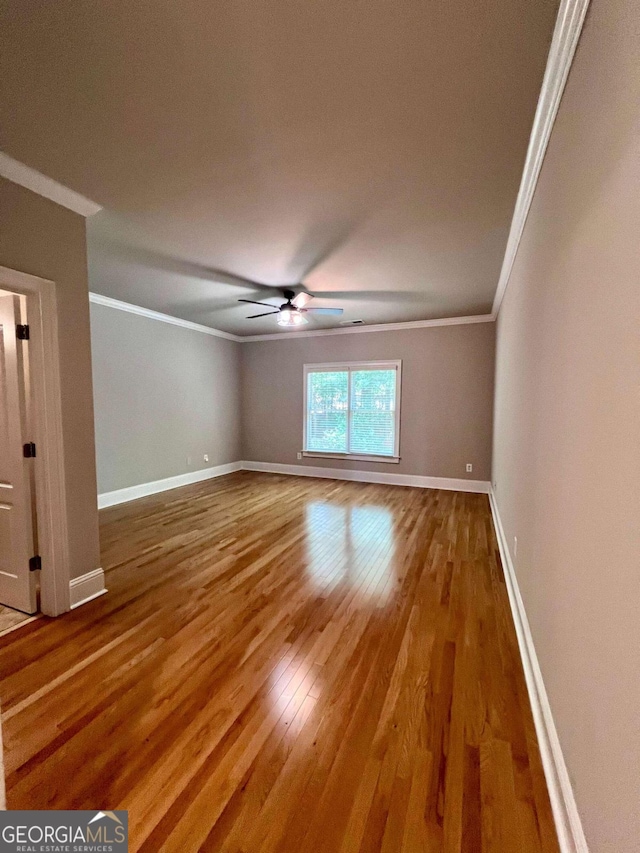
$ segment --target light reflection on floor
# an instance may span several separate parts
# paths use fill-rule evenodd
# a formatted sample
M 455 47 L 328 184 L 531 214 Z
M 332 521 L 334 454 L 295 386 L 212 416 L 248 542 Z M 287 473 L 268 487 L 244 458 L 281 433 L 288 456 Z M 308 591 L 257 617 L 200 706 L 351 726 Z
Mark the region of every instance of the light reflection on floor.
M 269 680 L 273 711 L 283 732 L 294 737 L 302 727 L 318 698 L 321 690 L 320 667 L 316 664 L 311 665 L 312 655 L 291 657 L 286 654 L 273 671 Z
M 307 573 L 317 589 L 327 592 L 339 584 L 348 584 L 352 591 L 358 591 L 358 602 L 375 602 L 382 605 L 387 599 L 394 579 L 395 535 L 392 513 L 387 509 L 379 506 L 345 506 L 317 500 L 306 505 L 306 525 Z
M 342 595 L 346 613 L 358 607 L 381 607 L 388 600 L 396 578 L 395 565 L 396 543 L 392 512 L 381 506 L 347 506 L 325 501 L 314 501 L 305 506 L 305 561 L 307 578 L 319 595 L 327 597 L 333 593 Z M 284 735 L 294 738 L 299 732 L 321 694 L 323 681 L 322 648 L 328 638 L 319 634 L 311 648 L 302 654 L 285 654 L 271 674 L 269 684 L 273 712 Z

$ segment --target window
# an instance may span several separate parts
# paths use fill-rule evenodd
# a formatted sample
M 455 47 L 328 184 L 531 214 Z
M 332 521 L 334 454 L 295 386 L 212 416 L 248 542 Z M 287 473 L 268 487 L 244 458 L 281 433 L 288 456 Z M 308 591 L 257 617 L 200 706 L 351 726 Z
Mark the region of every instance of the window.
M 398 462 L 399 458 L 399 430 L 401 361 L 339 364 L 304 365 L 305 402 L 304 419 L 304 455 L 309 456 L 347 457 L 357 459 Z

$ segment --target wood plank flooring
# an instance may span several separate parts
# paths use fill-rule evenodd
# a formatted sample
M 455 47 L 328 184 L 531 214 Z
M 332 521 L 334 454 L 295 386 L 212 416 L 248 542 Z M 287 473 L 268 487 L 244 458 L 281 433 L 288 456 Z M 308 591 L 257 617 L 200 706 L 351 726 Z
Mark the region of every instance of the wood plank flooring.
M 415 853 L 553 853 L 559 851 L 486 496 L 243 472 L 101 511 L 102 558 L 110 593 L 54 621 L 44 617 L 0 639 L 0 671 L 9 808 L 128 808 L 132 850 L 322 853 Z

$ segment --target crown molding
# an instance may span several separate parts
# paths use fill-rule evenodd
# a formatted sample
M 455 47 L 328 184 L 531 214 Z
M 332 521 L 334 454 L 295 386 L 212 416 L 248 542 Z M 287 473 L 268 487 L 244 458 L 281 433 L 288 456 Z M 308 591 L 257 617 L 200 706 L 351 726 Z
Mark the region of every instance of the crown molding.
M 239 336 L 129 303 L 114 299 L 91 291 L 89 297 L 90 302 L 185 328 L 240 343 L 289 339 L 297 339 L 307 337 L 388 331 L 493 322 L 493 315 L 483 315 L 414 321 L 366 326 L 297 332 L 267 334 L 248 336 Z
M 236 342 L 241 342 L 243 338 L 226 332 L 169 315 L 95 293 L 89 291 L 89 299 L 92 303 L 134 314 L 180 327 Z
M 561 0 L 551 43 L 545 72 L 535 115 L 522 177 L 491 315 L 496 318 L 500 309 L 513 267 L 551 134 L 588 8 L 590 0 Z
M 0 151 L 0 176 L 58 204 L 84 217 L 90 217 L 102 210 L 102 206 L 11 157 L 5 153 Z
M 288 339 L 290 340 L 311 337 L 393 331 L 435 327 L 493 322 L 495 318 L 491 314 L 460 317 L 454 317 L 430 320 L 423 320 L 394 323 L 358 326 L 351 327 L 304 331 L 295 331 L 279 333 L 242 336 L 239 340 L 246 342 L 268 341 Z

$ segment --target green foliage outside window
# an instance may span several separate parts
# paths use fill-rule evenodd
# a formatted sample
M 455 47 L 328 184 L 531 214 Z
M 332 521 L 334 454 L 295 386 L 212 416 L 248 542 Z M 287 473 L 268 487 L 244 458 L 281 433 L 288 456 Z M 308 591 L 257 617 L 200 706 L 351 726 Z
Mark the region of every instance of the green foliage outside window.
M 350 452 L 367 454 L 392 455 L 394 451 L 396 380 L 396 370 L 356 370 L 346 371 L 309 372 L 308 377 L 307 426 L 307 450 L 320 452 Z M 351 419 L 351 429 L 347 429 L 349 415 Z M 350 447 L 346 446 L 350 435 Z M 351 384 L 349 395 L 349 380 Z

